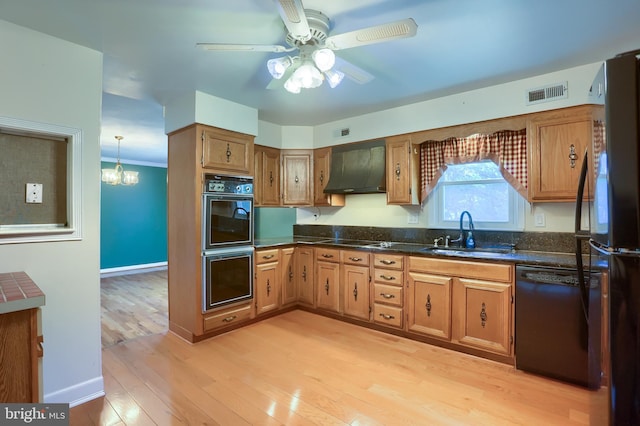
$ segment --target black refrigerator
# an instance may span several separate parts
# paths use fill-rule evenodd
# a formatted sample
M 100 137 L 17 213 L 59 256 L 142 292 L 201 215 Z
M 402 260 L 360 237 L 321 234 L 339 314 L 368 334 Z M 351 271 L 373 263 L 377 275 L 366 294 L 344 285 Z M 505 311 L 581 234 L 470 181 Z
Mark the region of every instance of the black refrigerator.
M 609 422 L 614 425 L 640 425 L 640 189 L 640 50 L 619 55 L 606 61 L 603 68 L 603 86 L 591 88 L 604 92 L 605 120 L 602 124 L 605 136 L 600 151 L 596 145 L 593 153 L 595 157 L 594 196 L 593 211 L 590 215 L 590 243 L 593 248 L 608 258 L 609 284 L 610 391 L 609 399 Z M 577 233 L 578 241 L 582 237 Z

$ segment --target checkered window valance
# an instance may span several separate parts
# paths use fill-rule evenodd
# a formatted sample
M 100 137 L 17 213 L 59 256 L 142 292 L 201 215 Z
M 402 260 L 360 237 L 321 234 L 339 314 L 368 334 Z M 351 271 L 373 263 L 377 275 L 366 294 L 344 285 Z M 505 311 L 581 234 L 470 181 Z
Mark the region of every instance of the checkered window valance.
M 435 187 L 438 180 L 447 168 L 447 164 L 459 164 L 490 160 L 499 166 L 502 175 L 523 197 L 527 198 L 527 165 L 526 128 L 516 131 L 504 130 L 489 135 L 477 134 L 462 138 L 450 138 L 440 141 L 429 140 L 420 144 L 420 166 L 422 201 Z

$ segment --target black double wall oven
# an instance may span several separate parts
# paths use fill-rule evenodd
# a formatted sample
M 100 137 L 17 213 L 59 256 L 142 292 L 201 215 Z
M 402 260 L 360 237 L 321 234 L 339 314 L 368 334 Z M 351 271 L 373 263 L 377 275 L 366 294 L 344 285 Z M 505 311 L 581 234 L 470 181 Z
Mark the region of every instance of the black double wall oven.
M 237 302 L 253 299 L 254 229 L 253 180 L 251 177 L 229 176 L 207 174 L 204 178 L 204 186 L 202 198 L 202 238 L 203 312 Z

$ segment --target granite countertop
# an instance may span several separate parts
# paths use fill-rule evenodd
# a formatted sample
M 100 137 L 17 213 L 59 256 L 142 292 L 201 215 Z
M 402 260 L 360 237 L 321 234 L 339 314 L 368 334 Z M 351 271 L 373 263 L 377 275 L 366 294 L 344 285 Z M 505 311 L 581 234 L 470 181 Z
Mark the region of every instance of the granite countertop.
M 441 246 L 437 248 L 432 245 L 420 243 L 390 242 L 369 241 L 365 240 L 331 239 L 316 237 L 295 236 L 291 237 L 259 239 L 254 242 L 257 249 L 277 246 L 303 244 L 329 246 L 342 249 L 349 249 L 366 250 L 372 252 L 391 252 L 429 257 L 434 257 L 507 262 L 532 266 L 538 266 L 564 268 L 576 268 L 575 253 L 544 252 L 521 250 L 512 250 L 504 247 L 496 248 L 486 248 L 480 247 L 475 250 L 460 249 L 455 247 L 445 248 Z M 607 265 L 606 258 L 599 256 L 591 256 L 591 267 L 595 269 L 606 269 Z M 583 262 L 585 267 L 589 268 L 589 255 L 583 255 Z
M 0 273 L 0 314 L 4 314 L 38 307 L 45 305 L 45 295 L 40 289 L 25 272 L 11 272 L 9 273 Z

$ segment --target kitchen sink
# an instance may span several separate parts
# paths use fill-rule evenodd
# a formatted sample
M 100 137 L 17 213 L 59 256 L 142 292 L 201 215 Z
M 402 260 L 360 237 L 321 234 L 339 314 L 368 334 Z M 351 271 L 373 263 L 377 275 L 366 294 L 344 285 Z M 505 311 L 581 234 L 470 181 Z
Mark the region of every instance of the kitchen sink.
M 440 247 L 430 246 L 422 249 L 421 251 L 429 253 L 444 255 L 468 255 L 472 254 L 475 256 L 488 256 L 498 254 L 507 254 L 512 253 L 516 250 L 511 246 L 482 247 L 473 248 L 455 247 Z

